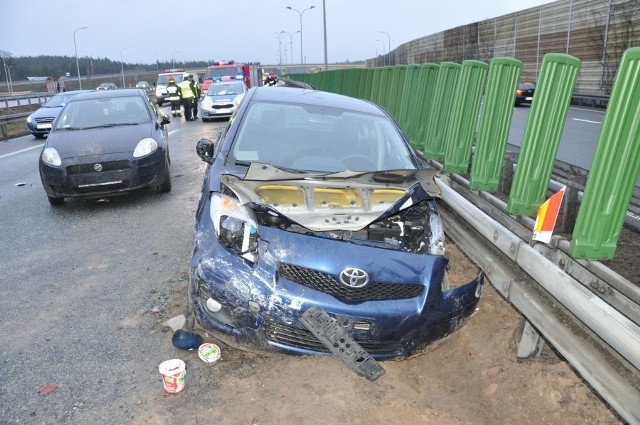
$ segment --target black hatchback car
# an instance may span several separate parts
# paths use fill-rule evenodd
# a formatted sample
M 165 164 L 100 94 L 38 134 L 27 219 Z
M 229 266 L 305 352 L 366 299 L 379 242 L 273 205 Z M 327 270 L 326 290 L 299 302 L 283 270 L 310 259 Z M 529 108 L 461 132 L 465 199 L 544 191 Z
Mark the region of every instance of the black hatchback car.
M 535 82 L 523 82 L 518 84 L 516 91 L 515 106 L 518 106 L 523 103 L 530 103 L 532 102 L 536 86 Z
M 169 147 L 167 125 L 170 121 L 167 115 L 162 115 L 141 89 L 125 89 L 115 91 L 94 91 L 77 95 L 64 106 L 48 137 L 39 160 L 39 169 L 42 183 L 50 203 L 54 205 L 64 203 L 64 199 L 73 197 L 98 198 L 122 194 L 149 187 L 156 187 L 162 192 L 171 191 Z

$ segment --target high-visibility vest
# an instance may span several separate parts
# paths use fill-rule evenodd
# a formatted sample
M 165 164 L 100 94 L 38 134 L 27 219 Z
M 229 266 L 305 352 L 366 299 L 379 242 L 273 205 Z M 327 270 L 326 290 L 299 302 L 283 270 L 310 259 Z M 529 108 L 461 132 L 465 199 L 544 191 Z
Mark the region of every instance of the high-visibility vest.
M 182 92 L 182 98 L 184 99 L 193 98 L 194 96 L 192 91 L 190 87 L 190 82 L 187 78 L 180 83 L 180 87 Z

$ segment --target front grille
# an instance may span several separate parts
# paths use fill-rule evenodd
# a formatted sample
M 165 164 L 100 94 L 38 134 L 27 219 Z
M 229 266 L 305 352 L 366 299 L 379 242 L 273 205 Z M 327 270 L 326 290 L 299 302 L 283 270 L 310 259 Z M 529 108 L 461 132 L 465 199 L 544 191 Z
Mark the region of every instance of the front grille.
M 266 333 L 267 337 L 270 341 L 284 345 L 289 347 L 293 347 L 321 352 L 329 352 L 328 348 L 309 331 L 269 321 L 267 324 Z M 366 340 L 366 341 L 356 339 L 356 342 L 364 349 L 371 354 L 383 354 L 400 353 L 402 349 L 402 344 L 398 342 L 394 341 L 387 342 Z
M 233 104 L 229 103 L 230 104 L 213 104 L 212 107 L 214 109 L 228 109 L 233 107 Z
M 326 273 L 285 263 L 280 263 L 278 270 L 279 276 L 287 279 L 291 281 L 330 295 L 342 301 L 349 302 L 372 301 L 402 299 L 412 298 L 418 296 L 421 292 L 423 288 L 421 284 L 401 284 L 393 283 L 371 282 L 363 288 L 350 288 L 343 285 L 331 274 Z
M 89 163 L 73 165 L 67 167 L 67 174 L 70 175 L 90 173 L 96 173 L 93 166 L 97 163 L 99 163 L 103 166 L 101 172 L 127 170 L 131 168 L 130 161 L 126 160 L 117 160 L 119 161 L 97 162 Z
M 52 123 L 53 122 L 55 118 L 53 117 L 43 117 L 39 118 L 36 118 L 35 121 L 38 124 Z

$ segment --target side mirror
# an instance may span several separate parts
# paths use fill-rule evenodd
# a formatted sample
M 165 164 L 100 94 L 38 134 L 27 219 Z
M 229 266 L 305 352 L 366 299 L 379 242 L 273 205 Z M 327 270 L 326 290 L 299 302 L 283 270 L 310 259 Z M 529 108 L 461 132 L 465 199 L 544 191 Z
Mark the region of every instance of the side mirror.
M 205 162 L 212 164 L 214 157 L 215 143 L 208 139 L 203 138 L 198 141 L 196 145 L 196 151 L 199 157 Z
M 171 121 L 169 116 L 163 113 L 161 121 L 161 125 L 165 125 L 170 123 Z

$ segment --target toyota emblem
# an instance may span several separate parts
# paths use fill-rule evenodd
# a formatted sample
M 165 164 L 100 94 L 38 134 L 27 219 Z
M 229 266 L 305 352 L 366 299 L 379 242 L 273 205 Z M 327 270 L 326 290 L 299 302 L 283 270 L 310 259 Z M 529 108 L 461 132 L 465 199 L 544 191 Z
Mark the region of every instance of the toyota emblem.
M 340 274 L 340 282 L 344 285 L 350 288 L 361 288 L 365 286 L 369 283 L 369 276 L 365 271 L 358 268 L 351 268 L 344 268 Z
M 103 164 L 98 163 L 94 164 L 94 167 L 93 167 L 96 172 L 101 172 L 103 168 L 102 165 Z

